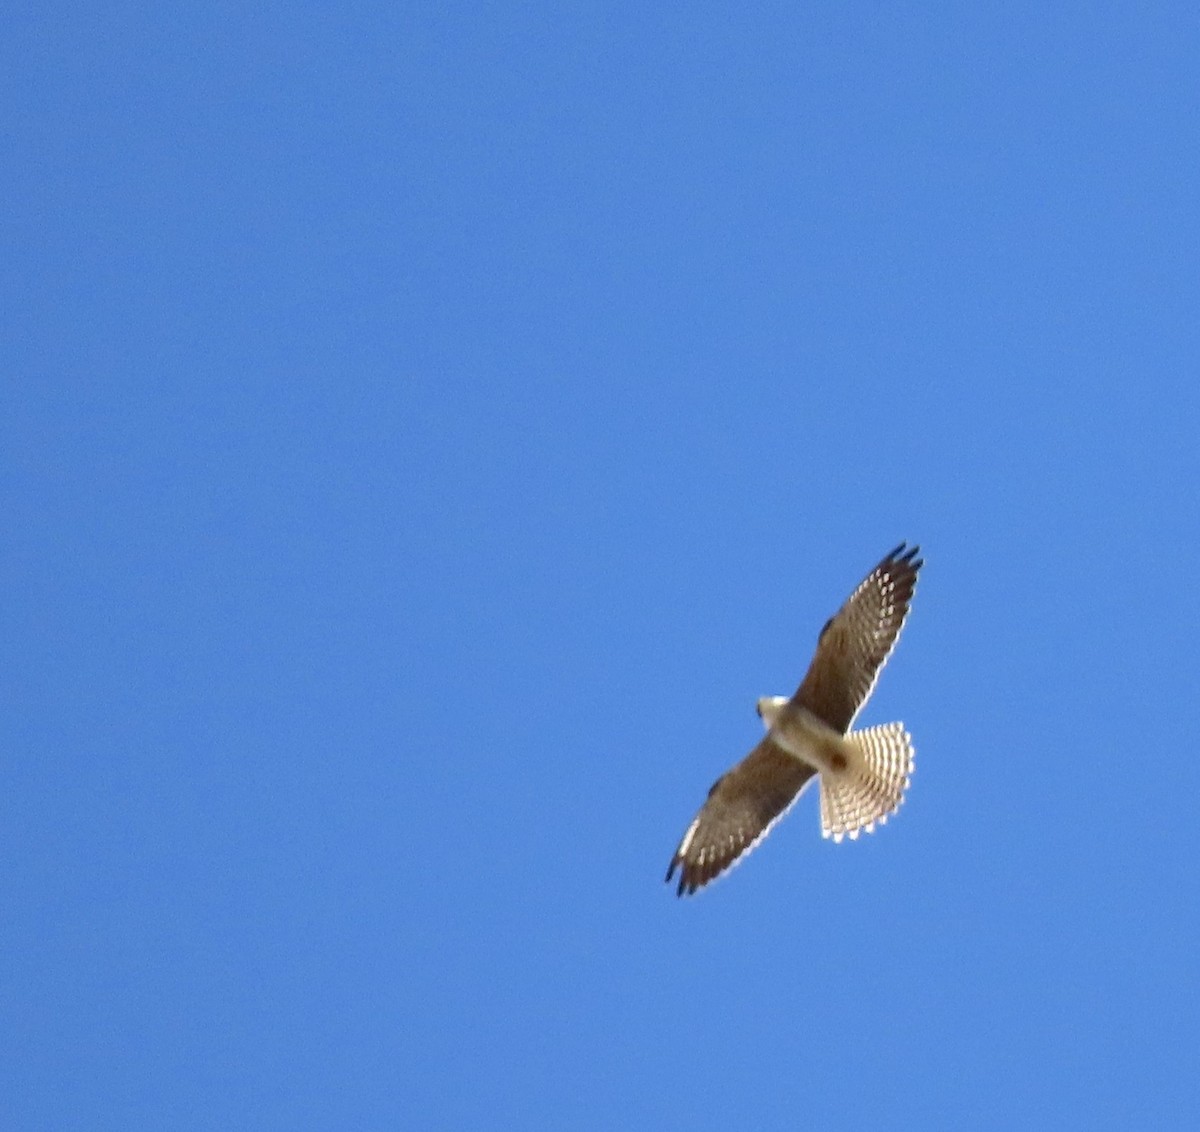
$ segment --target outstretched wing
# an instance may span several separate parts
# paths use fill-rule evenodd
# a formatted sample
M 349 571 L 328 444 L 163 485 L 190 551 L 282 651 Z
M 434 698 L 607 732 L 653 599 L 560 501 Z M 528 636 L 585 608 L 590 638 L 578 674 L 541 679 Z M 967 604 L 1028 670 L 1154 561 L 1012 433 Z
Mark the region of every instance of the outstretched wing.
M 823 629 L 810 668 L 792 700 L 844 734 L 874 688 L 879 673 L 895 645 L 907 615 L 922 562 L 917 546 L 907 550 L 904 542 L 882 560 Z
M 671 861 L 665 878 L 669 883 L 677 867 L 681 870 L 677 895 L 691 894 L 723 872 L 757 845 L 789 808 L 815 773 L 814 769 L 787 754 L 767 737 L 744 759 L 719 779 L 710 790 L 708 798 L 689 827 Z

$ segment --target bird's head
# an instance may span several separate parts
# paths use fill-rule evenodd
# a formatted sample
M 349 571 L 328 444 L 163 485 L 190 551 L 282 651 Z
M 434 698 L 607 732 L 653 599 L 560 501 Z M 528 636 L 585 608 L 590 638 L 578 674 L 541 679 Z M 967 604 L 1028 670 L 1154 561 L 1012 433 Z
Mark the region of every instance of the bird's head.
M 758 699 L 756 705 L 756 711 L 768 730 L 773 725 L 783 707 L 788 701 L 787 697 L 777 696 L 765 696 Z

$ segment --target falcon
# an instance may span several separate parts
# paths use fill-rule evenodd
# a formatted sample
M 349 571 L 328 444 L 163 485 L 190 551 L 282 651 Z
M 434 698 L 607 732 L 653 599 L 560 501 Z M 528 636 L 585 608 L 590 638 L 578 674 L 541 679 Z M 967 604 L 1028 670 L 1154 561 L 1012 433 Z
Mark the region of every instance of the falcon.
M 760 843 L 815 777 L 819 780 L 822 835 L 837 842 L 873 830 L 899 808 L 913 771 L 914 747 L 901 722 L 852 731 L 853 722 L 870 695 L 906 621 L 920 567 L 919 548 L 902 543 L 882 559 L 823 628 L 809 670 L 793 697 L 763 696 L 756 704 L 767 734 L 748 756 L 717 780 L 675 852 L 665 877 L 668 883 L 679 869 L 678 895 L 691 894 L 727 870 Z

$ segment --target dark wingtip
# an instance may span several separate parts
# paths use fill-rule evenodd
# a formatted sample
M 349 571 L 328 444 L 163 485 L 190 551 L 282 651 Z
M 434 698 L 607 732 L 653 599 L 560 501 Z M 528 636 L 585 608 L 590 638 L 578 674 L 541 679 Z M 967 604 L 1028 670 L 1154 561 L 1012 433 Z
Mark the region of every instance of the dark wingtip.
M 689 869 L 681 857 L 677 854 L 672 860 L 666 875 L 665 881 L 669 884 L 678 866 L 680 871 L 676 894 L 678 898 L 693 893 L 696 889 L 697 885 L 695 880 L 694 871 Z
M 903 563 L 909 566 L 915 572 L 924 564 L 923 559 L 917 559 L 920 549 L 919 544 L 914 544 L 910 548 L 905 540 L 885 556 L 884 562 Z

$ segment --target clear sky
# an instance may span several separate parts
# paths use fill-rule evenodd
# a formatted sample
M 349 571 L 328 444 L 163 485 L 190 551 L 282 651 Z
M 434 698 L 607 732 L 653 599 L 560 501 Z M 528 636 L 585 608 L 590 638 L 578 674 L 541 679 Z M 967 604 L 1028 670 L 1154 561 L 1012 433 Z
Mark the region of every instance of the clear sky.
M 1197 680 L 1200 430 L 1200 19 L 1193 4 L 361 4 L 21 4 L 0 37 L 1 708 L 0 713 L 0 1126 L 9 1129 L 517 1129 L 1182 1128 L 1200 1121 Z M 927 560 L 908 627 L 861 722 L 905 721 L 918 747 L 914 783 L 896 820 L 858 843 L 822 842 L 813 792 L 738 869 L 688 901 L 662 883 L 669 856 L 713 780 L 758 739 L 754 699 L 796 687 L 822 624 L 879 557 L 902 539 L 921 543 Z

